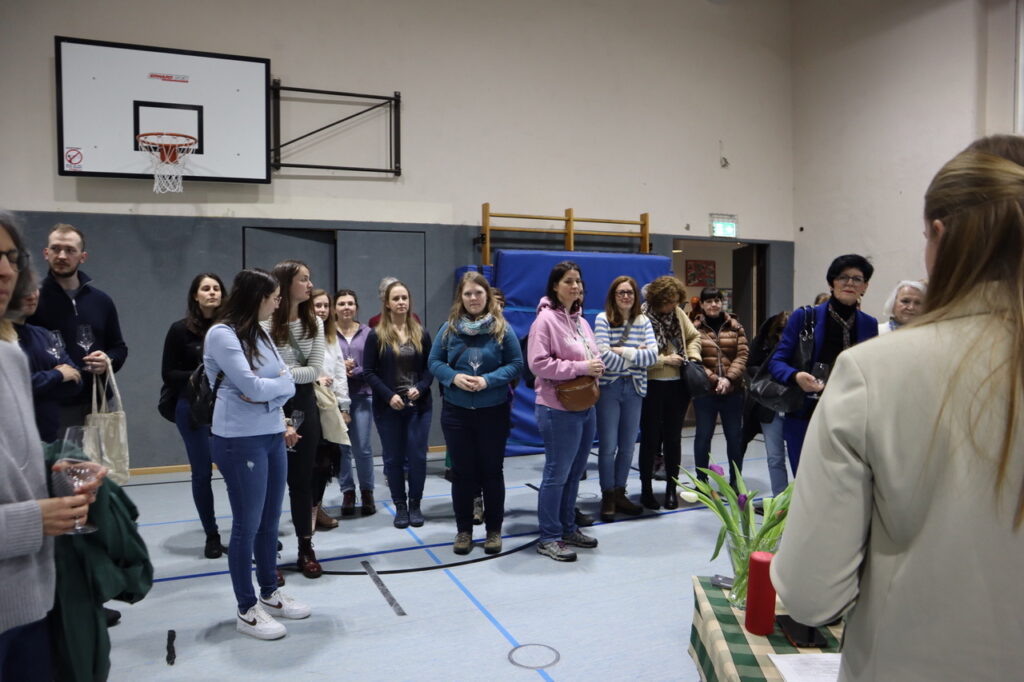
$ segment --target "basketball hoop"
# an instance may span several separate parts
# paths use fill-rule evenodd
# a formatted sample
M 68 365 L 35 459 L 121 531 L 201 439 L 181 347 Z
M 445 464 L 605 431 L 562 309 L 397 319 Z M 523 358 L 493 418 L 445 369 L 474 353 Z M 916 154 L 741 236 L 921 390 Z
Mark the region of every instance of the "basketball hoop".
M 156 132 L 136 135 L 140 150 L 150 153 L 154 178 L 153 192 L 157 193 L 182 192 L 182 176 L 186 160 L 198 147 L 198 139 L 190 135 L 174 133 Z

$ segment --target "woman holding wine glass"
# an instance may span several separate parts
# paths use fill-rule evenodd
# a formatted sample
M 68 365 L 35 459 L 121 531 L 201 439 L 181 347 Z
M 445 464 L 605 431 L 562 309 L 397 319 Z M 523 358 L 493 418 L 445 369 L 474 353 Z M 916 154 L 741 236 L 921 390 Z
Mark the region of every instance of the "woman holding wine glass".
M 32 393 L 35 410 L 35 420 L 41 439 L 48 443 L 58 439 L 60 420 L 60 400 L 77 396 L 82 387 L 81 373 L 68 356 L 59 332 L 26 323 L 26 319 L 35 313 L 39 299 L 38 289 L 33 285 L 27 295 L 22 298 L 20 310 L 8 314 L 14 325 L 20 347 L 28 358 L 32 382 Z
M 521 375 L 523 363 L 518 340 L 506 321 L 485 277 L 477 272 L 467 272 L 460 281 L 449 317 L 437 332 L 437 341 L 430 351 L 430 370 L 444 389 L 441 422 L 447 448 L 452 458 L 452 497 L 457 529 L 453 550 L 457 554 L 468 554 L 472 547 L 474 498 L 482 488 L 486 535 L 484 552 L 491 554 L 501 552 L 505 489 L 503 474 L 503 459 L 510 426 L 511 394 L 507 386 Z
M 288 485 L 292 518 L 298 540 L 297 567 L 306 578 L 314 579 L 322 576 L 322 569 L 316 558 L 311 541 L 315 514 L 313 489 L 323 489 L 322 473 L 314 473 L 315 459 L 321 436 L 321 427 L 313 384 L 323 375 L 325 344 L 323 322 L 314 314 L 311 298 L 313 287 L 308 267 L 298 260 L 285 260 L 275 266 L 273 274 L 280 284 L 281 303 L 268 322 L 262 322 L 277 350 L 288 366 L 295 384 L 295 395 L 286 407 L 286 414 L 295 420 L 294 427 L 299 437 L 297 443 L 290 444 L 294 451 L 288 457 Z M 296 412 L 303 414 L 300 425 Z
M 92 492 L 101 484 L 103 471 L 97 464 L 96 481 L 76 494 L 62 497 L 50 497 L 40 438 L 33 419 L 30 371 L 24 354 L 12 342 L 0 343 L 0 426 L 0 545 L 0 570 L 4 577 L 0 593 L 5 605 L 0 611 L 0 678 L 14 680 L 53 679 L 52 658 L 47 616 L 54 603 L 56 573 L 52 537 L 70 531 L 87 517 Z M 12 215 L 0 211 L 0 317 L 20 310 L 32 280 L 26 246 Z M 0 319 L 0 336 L 9 340 L 14 334 L 9 321 Z
M 799 386 L 805 394 L 805 400 L 799 409 L 786 415 L 783 425 L 783 434 L 792 471 L 795 477 L 808 424 L 831 367 L 840 353 L 855 344 L 877 336 L 878 332 L 878 320 L 859 309 L 858 305 L 867 288 L 875 267 L 865 258 L 856 254 L 848 254 L 835 258 L 826 272 L 826 279 L 831 293 L 828 299 L 811 310 L 813 326 L 813 351 L 810 368 L 793 366 L 806 318 L 805 309 L 799 308 L 791 314 L 778 344 L 769 361 L 769 370 L 774 378 L 781 383 Z
M 210 447 L 210 427 L 206 425 L 192 425 L 187 384 L 192 373 L 203 361 L 203 340 L 221 307 L 224 290 L 223 282 L 217 274 L 208 272 L 195 275 L 189 287 L 186 300 L 186 317 L 173 323 L 166 334 L 163 350 L 161 370 L 164 383 L 175 395 L 174 421 L 184 443 L 191 470 L 191 490 L 194 503 L 206 537 L 204 555 L 208 559 L 220 558 L 224 551 L 220 538 L 214 508 L 214 497 L 212 487 L 212 463 Z
M 225 478 L 233 519 L 228 554 L 228 565 L 237 604 L 236 630 L 259 639 L 275 639 L 285 636 L 286 629 L 273 616 L 296 619 L 308 617 L 311 609 L 280 592 L 276 567 L 278 527 L 284 493 L 287 465 L 285 447 L 294 443 L 298 435 L 287 425 L 281 408 L 296 393 L 292 374 L 260 322 L 268 319 L 281 302 L 279 280 L 261 269 L 246 269 L 237 274 L 219 320 L 205 335 L 204 366 L 211 387 L 222 377 L 215 399 L 212 427 L 212 458 Z M 252 561 L 261 593 L 258 598 L 252 584 Z
M 433 378 L 428 366 L 428 359 L 431 349 L 431 338 L 412 312 L 411 298 L 407 287 L 399 280 L 386 286 L 379 324 L 368 335 L 363 360 L 365 377 L 374 392 L 373 412 L 384 453 L 385 472 L 395 508 L 393 525 L 397 528 L 418 527 L 424 524 L 421 502 L 425 480 L 427 446 L 432 410 L 432 398 L 430 388 Z M 408 473 L 408 488 L 406 488 L 406 469 Z

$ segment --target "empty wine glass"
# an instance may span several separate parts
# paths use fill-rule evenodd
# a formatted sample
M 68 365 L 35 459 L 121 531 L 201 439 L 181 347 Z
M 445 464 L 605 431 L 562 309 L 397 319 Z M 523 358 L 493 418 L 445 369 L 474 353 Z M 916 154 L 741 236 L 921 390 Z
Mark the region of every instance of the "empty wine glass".
M 59 331 L 54 330 L 49 333 L 48 343 L 46 350 L 56 361 L 60 360 L 65 350 L 65 346 L 63 338 Z
M 467 362 L 473 369 L 474 375 L 476 375 L 479 368 L 482 364 L 483 357 L 482 356 L 482 349 L 478 348 L 471 348 L 467 350 Z
M 297 433 L 304 420 L 305 415 L 303 411 L 295 409 L 291 413 L 290 418 L 292 422 L 292 425 Z M 295 452 L 294 446 L 286 448 L 288 452 Z
M 91 325 L 87 324 L 80 324 L 77 329 L 77 343 L 83 350 L 84 354 L 88 354 L 90 349 L 94 343 L 94 337 Z
M 830 374 L 830 365 L 826 363 L 816 362 L 813 366 L 810 374 L 824 386 Z M 809 394 L 809 398 L 816 400 L 820 398 L 820 392 Z
M 61 458 L 57 461 L 55 470 L 51 472 L 51 482 L 55 496 L 70 496 L 78 494 L 96 481 L 98 474 L 97 468 L 94 463 L 103 461 L 103 448 L 98 426 L 74 426 L 67 429 L 61 448 Z M 82 523 L 80 519 L 76 519 L 74 529 L 65 532 L 65 534 L 85 534 L 95 532 L 98 528 L 92 523 Z

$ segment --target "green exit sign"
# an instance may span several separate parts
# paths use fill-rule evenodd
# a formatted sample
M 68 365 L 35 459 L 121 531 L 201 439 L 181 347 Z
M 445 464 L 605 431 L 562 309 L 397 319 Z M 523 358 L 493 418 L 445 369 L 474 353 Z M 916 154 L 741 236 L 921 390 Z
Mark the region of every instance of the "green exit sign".
M 738 216 L 731 214 L 722 214 L 710 213 L 711 233 L 712 237 L 737 238 L 737 232 Z

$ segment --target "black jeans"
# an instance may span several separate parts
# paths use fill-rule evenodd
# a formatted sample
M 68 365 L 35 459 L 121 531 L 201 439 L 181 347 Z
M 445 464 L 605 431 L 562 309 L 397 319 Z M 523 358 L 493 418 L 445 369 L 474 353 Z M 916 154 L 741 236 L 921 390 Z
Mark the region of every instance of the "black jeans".
M 288 452 L 287 480 L 293 524 L 298 538 L 308 538 L 312 536 L 313 482 L 313 471 L 316 454 L 321 438 L 321 429 L 318 409 L 312 384 L 297 384 L 295 388 L 295 395 L 289 402 L 285 411 L 290 416 L 294 410 L 301 410 L 305 415 L 297 432 L 301 437 L 294 447 L 294 452 Z
M 505 491 L 503 464 L 505 449 L 510 427 L 510 402 L 486 408 L 467 409 L 444 402 L 442 407 L 441 424 L 447 447 L 452 459 L 452 499 L 458 532 L 472 532 L 473 500 L 482 488 L 483 493 L 486 530 L 500 532 L 503 522 Z
M 654 461 L 659 452 L 663 453 L 665 464 L 665 471 L 670 484 L 672 479 L 678 477 L 681 460 L 681 433 L 686 411 L 689 404 L 689 393 L 684 380 L 662 381 L 649 380 L 641 412 L 641 445 L 639 459 L 640 476 L 642 485 L 648 489 L 651 485 Z

